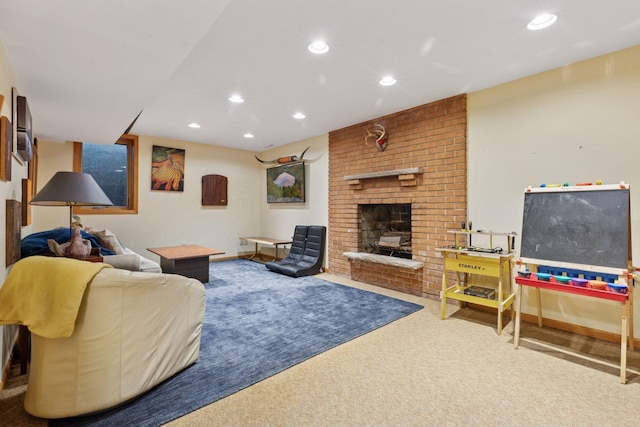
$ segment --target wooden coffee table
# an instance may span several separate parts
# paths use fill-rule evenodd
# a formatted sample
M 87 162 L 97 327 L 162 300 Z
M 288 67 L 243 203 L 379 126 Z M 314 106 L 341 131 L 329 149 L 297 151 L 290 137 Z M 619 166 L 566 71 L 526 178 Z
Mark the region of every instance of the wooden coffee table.
M 170 273 L 177 274 L 196 279 L 204 283 L 209 282 L 209 256 L 223 254 L 226 252 L 197 245 L 182 245 L 180 246 L 175 246 L 152 248 L 147 248 L 147 250 L 160 256 L 161 260 L 161 267 L 164 273 Z

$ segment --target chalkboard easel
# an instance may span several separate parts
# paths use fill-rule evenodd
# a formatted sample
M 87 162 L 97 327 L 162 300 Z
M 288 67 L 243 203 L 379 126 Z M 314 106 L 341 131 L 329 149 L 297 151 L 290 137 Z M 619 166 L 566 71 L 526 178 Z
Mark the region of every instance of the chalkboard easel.
M 537 267 L 543 265 L 568 269 L 567 275 L 574 274 L 578 270 L 616 275 L 621 283 L 627 283 L 628 289 L 627 294 L 618 294 L 607 291 L 584 288 L 555 282 L 517 277 L 516 315 L 514 339 L 514 347 L 518 349 L 520 333 L 523 287 L 535 288 L 538 324 L 542 328 L 542 312 L 540 289 L 563 293 L 573 294 L 620 302 L 621 312 L 620 383 L 626 383 L 626 357 L 627 347 L 634 351 L 633 310 L 633 287 L 630 283 L 633 271 L 631 249 L 630 204 L 629 185 L 622 183 L 618 185 L 606 185 L 540 188 L 526 188 L 525 193 L 520 259 L 521 264 Z
M 526 188 L 525 194 L 520 256 L 524 262 L 616 274 L 622 270 L 629 271 L 632 265 L 631 246 L 630 205 L 629 185 L 624 183 L 617 185 L 602 185 L 538 188 Z

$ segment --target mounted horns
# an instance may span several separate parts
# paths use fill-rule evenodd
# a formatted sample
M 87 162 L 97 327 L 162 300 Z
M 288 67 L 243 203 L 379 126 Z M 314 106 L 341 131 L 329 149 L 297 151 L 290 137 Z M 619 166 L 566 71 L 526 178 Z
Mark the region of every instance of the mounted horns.
M 264 164 L 287 164 L 302 161 L 304 155 L 310 147 L 307 147 L 302 153 L 300 156 L 296 156 L 296 155 L 281 157 L 277 159 L 273 160 L 267 160 L 269 161 L 262 160 L 256 156 L 255 157 L 258 161 Z
M 388 144 L 388 137 L 385 128 L 381 125 L 375 124 L 371 130 L 365 128 L 365 142 L 368 146 L 368 140 L 371 138 L 375 138 L 375 143 L 376 147 L 380 152 L 384 151 Z

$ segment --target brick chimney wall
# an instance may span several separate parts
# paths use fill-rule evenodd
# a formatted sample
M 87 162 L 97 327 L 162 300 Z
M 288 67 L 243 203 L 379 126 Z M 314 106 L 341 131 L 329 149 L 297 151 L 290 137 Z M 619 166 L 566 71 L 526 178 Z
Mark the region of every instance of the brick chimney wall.
M 466 219 L 467 181 L 467 95 L 460 95 L 382 117 L 335 131 L 329 132 L 329 211 L 328 266 L 331 273 L 378 286 L 435 299 L 440 299 L 443 260 L 436 247 L 453 244 L 453 237 L 445 231 L 456 228 Z M 344 256 L 344 252 L 358 252 L 360 223 L 357 204 L 372 204 L 377 203 L 412 203 L 412 236 L 413 260 L 424 262 L 424 267 L 417 270 L 367 261 L 350 259 Z M 382 153 L 377 150 L 372 139 L 365 145 L 364 129 L 372 129 L 375 124 L 383 125 L 389 137 L 387 148 Z M 346 181 L 344 177 L 349 176 L 402 170 L 421 167 L 422 172 L 412 176 L 387 176 Z

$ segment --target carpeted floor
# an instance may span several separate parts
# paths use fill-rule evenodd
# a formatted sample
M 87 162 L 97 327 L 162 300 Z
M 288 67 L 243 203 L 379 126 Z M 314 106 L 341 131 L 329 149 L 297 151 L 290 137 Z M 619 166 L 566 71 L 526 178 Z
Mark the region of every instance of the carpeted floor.
M 324 273 L 321 278 L 424 305 L 424 309 L 318 355 L 282 372 L 167 424 L 168 427 L 207 426 L 574 426 L 640 426 L 640 417 L 635 409 L 640 396 L 640 349 L 628 353 L 627 384 L 619 384 L 619 345 L 525 323 L 522 328 L 520 349 L 513 349 L 513 323 L 505 319 L 506 327 L 501 337 L 496 334 L 496 318 L 493 314 L 449 306 L 446 320 L 440 320 L 440 303 L 356 282 Z M 0 400 L 0 424 L 9 420 L 12 426 L 43 426 L 47 423 L 24 414 L 20 392 L 16 396 Z
M 132 402 L 93 416 L 51 421 L 51 426 L 106 426 L 130 424 L 138 426 L 158 426 L 260 381 L 327 350 L 421 309 L 420 305 L 333 283 L 314 277 L 293 278 L 268 271 L 262 264 L 240 259 L 211 264 L 210 282 L 206 284 L 206 310 L 202 333 L 201 350 L 198 362 Z

